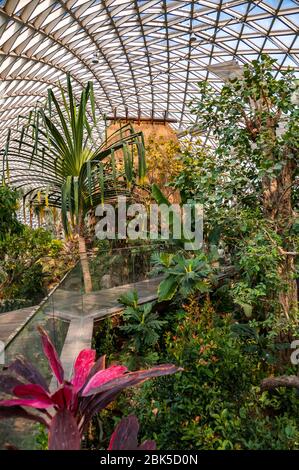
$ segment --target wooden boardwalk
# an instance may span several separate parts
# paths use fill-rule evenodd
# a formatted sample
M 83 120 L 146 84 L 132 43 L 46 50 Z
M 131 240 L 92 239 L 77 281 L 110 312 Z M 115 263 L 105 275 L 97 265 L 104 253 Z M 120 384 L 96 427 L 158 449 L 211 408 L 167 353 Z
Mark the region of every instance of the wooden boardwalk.
M 123 294 L 132 290 L 137 290 L 139 303 L 140 304 L 157 299 L 157 289 L 162 278 L 160 277 L 133 283 L 114 287 L 109 289 L 105 289 L 80 296 L 69 291 L 61 290 L 56 292 L 54 304 L 60 307 L 58 311 L 54 306 L 55 315 L 70 320 L 70 324 L 64 345 L 60 356 L 65 372 L 65 379 L 70 380 L 73 370 L 73 365 L 76 358 L 80 351 L 91 346 L 94 325 L 94 321 L 98 321 L 106 317 L 118 314 L 122 312 L 124 308 L 117 300 Z M 50 387 L 52 390 L 56 388 L 57 382 L 53 377 Z
M 45 314 L 54 315 L 70 322 L 67 334 L 61 355 L 61 359 L 68 379 L 71 377 L 74 361 L 80 351 L 83 349 L 91 347 L 94 323 L 106 317 L 119 314 L 123 311 L 123 305 L 118 302 L 119 297 L 123 294 L 133 290 L 137 291 L 140 304 L 157 299 L 157 289 L 162 278 L 158 277 L 133 283 L 118 286 L 86 294 L 81 294 L 77 292 L 60 288 L 53 292 L 51 298 L 51 302 L 43 303 L 43 310 Z M 38 305 L 13 311 L 0 314 L 0 341 L 7 345 L 11 340 L 19 332 L 38 309 Z M 52 381 L 52 387 L 55 383 Z
M 64 344 L 60 357 L 64 369 L 64 373 L 65 379 L 70 381 L 73 373 L 73 368 L 74 362 L 81 350 L 91 348 L 92 339 L 93 333 L 93 320 L 86 318 L 79 318 L 71 320 L 66 338 Z M 53 392 L 57 388 L 58 384 L 56 379 L 54 375 L 50 384 L 50 388 Z
M 84 317 L 85 318 L 99 319 L 117 312 L 124 308 L 118 301 L 119 297 L 123 294 L 132 290 L 137 290 L 139 301 L 142 303 L 157 298 L 157 288 L 163 277 L 157 277 L 151 279 L 100 290 L 86 294 L 82 294 L 61 288 L 56 291 L 52 297 L 53 302 L 46 307 L 50 315 L 54 312 L 55 316 L 60 317 L 66 320 L 71 320 Z
M 28 307 L 0 314 L 0 340 L 6 345 L 14 334 L 21 329 L 33 312 L 33 311 L 37 309 L 37 306 Z
M 81 350 L 91 347 L 94 323 L 106 317 L 119 314 L 123 311 L 123 306 L 118 302 L 118 298 L 123 294 L 132 290 L 137 289 L 140 304 L 157 299 L 157 288 L 162 278 L 151 279 L 104 289 L 87 294 L 81 294 L 76 287 L 66 289 L 57 285 L 39 306 L 34 306 L 0 314 L 0 339 L 6 346 L 16 336 L 25 332 L 20 331 L 26 328 L 27 322 L 34 317 L 36 312 L 40 312 L 40 307 L 44 314 L 59 317 L 70 322 L 62 351 L 60 356 L 65 372 L 65 378 L 70 379 L 72 374 L 74 361 Z M 11 435 L 9 434 L 7 422 L 0 430 L 0 445 L 8 439 L 13 442 L 17 435 L 17 444 L 19 444 L 19 434 L 16 430 L 21 425 L 12 420 L 11 429 Z M 28 423 L 22 423 L 22 434 L 26 433 L 31 436 L 33 430 Z M 56 388 L 57 384 L 54 377 L 49 385 L 52 390 Z M 32 448 L 31 440 L 29 445 L 25 443 L 24 448 Z

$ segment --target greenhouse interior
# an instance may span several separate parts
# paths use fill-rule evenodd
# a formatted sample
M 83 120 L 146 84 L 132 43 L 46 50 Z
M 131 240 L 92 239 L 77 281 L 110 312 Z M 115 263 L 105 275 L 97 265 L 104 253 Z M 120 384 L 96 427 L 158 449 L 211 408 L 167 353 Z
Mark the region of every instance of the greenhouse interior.
M 299 314 L 298 310 L 299 254 L 299 0 L 201 0 L 1 0 L 0 5 L 0 442 L 1 450 L 164 451 L 212 451 L 299 450 Z

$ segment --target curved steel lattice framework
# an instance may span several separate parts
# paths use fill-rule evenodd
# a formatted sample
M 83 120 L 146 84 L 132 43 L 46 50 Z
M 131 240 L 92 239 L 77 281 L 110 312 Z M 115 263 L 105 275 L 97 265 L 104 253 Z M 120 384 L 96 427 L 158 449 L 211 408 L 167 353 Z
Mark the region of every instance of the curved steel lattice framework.
M 124 114 L 128 110 L 129 114 L 151 116 L 153 111 L 157 117 L 168 116 L 177 120 L 176 128 L 184 128 L 193 121 L 188 108 L 188 103 L 196 93 L 196 82 L 208 79 L 218 90 L 226 73 L 238 69 L 237 63 L 241 65 L 259 57 L 262 52 L 268 53 L 277 59 L 277 72 L 290 66 L 299 71 L 299 0 L 233 1 L 217 0 L 189 1 L 185 0 L 35 0 L 0 0 L 0 147 L 4 145 L 6 129 L 15 128 L 18 115 L 26 115 L 39 102 L 43 102 L 47 94 L 47 88 L 65 84 L 66 72 L 70 72 L 78 94 L 80 86 L 91 79 L 94 83 L 97 111 L 99 115 L 116 109 L 118 114 Z

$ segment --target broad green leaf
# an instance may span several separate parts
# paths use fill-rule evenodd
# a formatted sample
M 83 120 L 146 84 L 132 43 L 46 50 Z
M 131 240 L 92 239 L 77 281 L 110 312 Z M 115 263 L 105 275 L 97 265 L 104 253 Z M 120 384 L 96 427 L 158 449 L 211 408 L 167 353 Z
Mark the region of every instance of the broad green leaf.
M 167 276 L 160 284 L 158 288 L 158 294 L 159 300 L 171 300 L 175 294 L 178 288 L 177 279 L 173 276 Z

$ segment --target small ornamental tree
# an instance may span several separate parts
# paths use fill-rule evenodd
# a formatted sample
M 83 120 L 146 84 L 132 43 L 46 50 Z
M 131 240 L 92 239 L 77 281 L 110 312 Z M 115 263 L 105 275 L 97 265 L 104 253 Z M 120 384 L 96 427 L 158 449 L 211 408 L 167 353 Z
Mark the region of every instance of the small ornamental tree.
M 216 142 L 216 148 L 213 156 L 208 158 L 210 171 L 205 163 L 205 173 L 199 176 L 204 186 L 198 188 L 197 196 L 202 197 L 202 203 L 218 208 L 219 227 L 225 225 L 225 215 L 234 209 L 236 214 L 245 220 L 250 210 L 252 226 L 257 220 L 259 228 L 263 228 L 264 243 L 269 253 L 273 250 L 277 259 L 276 275 L 279 280 L 277 289 L 272 288 L 271 295 L 279 313 L 289 319 L 297 310 L 297 290 L 295 276 L 295 260 L 298 253 L 298 238 L 296 234 L 298 199 L 298 167 L 297 163 L 299 148 L 299 113 L 295 78 L 292 70 L 282 71 L 278 78 L 275 72 L 275 61 L 267 56 L 262 56 L 260 60 L 244 66 L 242 77 L 225 84 L 219 94 L 206 82 L 199 83 L 200 97 L 193 102 L 192 112 L 198 116 L 201 129 L 210 132 Z M 238 245 L 240 238 L 235 231 L 233 244 Z M 269 301 L 269 292 L 262 289 L 262 296 Z M 232 252 L 236 251 L 233 246 Z

